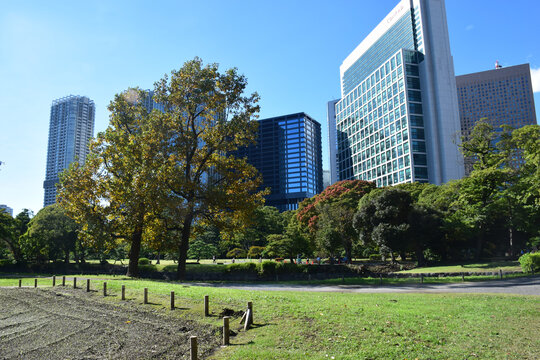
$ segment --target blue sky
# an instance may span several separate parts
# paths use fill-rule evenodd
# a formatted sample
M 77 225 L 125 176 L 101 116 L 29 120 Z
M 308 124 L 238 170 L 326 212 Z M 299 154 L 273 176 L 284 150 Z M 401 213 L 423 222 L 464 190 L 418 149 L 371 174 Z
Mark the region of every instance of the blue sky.
M 71 94 L 88 96 L 96 102 L 96 133 L 105 129 L 108 123 L 107 105 L 115 94 L 131 86 L 149 88 L 166 73 L 181 67 L 184 62 L 198 55 L 205 62 L 217 62 L 223 70 L 235 66 L 249 79 L 249 91 L 257 91 L 261 97 L 261 118 L 303 111 L 322 123 L 324 167 L 328 168 L 326 101 L 339 97 L 339 66 L 344 59 L 396 4 L 399 0 L 265 1 L 216 0 L 212 1 L 9 1 L 3 2 L 0 17 L 0 161 L 5 162 L 0 168 L 0 204 L 7 204 L 17 213 L 26 207 L 36 212 L 42 207 L 50 107 L 52 100 Z M 531 63 L 538 119 L 540 112 L 540 20 L 540 2 L 536 0 L 516 0 L 511 2 L 500 0 L 446 0 L 447 15 L 456 75 L 492 69 L 496 59 L 504 66 Z

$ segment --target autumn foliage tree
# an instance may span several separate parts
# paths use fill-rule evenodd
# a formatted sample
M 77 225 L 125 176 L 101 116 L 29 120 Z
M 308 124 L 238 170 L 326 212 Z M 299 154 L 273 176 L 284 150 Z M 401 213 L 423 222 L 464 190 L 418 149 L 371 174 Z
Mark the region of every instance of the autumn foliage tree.
M 109 125 L 105 131 L 98 134 L 96 139 L 90 145 L 90 152 L 83 167 L 76 162 L 60 176 L 58 203 L 65 209 L 67 214 L 81 225 L 81 235 L 88 244 L 96 248 L 116 247 L 118 241 L 125 241 L 129 246 L 129 255 L 128 276 L 138 276 L 138 262 L 143 236 L 149 227 L 155 224 L 156 214 L 160 214 L 163 195 L 162 188 L 156 175 L 158 160 L 155 148 L 150 140 L 151 115 L 142 100 L 146 96 L 145 92 L 138 89 L 131 89 L 116 95 L 108 108 L 111 113 Z
M 342 247 L 345 251 L 348 260 L 352 258 L 352 248 L 357 236 L 352 225 L 352 220 L 357 208 L 359 200 L 376 187 L 374 183 L 361 180 L 345 180 L 336 183 L 328 187 L 321 193 L 300 203 L 297 213 L 297 218 L 304 231 L 308 233 L 318 249 L 323 252 L 329 255 L 333 255 L 336 251 L 337 247 Z
M 146 241 L 154 248 L 161 248 L 165 244 L 178 252 L 178 278 L 184 278 L 187 255 L 194 226 L 213 224 L 225 232 L 240 228 L 248 222 L 252 211 L 263 203 L 263 192 L 256 192 L 261 180 L 257 170 L 242 159 L 229 155 L 239 147 L 248 145 L 255 140 L 257 124 L 254 120 L 259 109 L 257 93 L 243 96 L 248 80 L 235 69 L 219 72 L 217 63 L 204 66 L 200 59 L 196 58 L 156 83 L 153 100 L 161 104 L 163 109 L 149 112 L 142 101 L 146 94 L 136 89 L 117 95 L 109 108 L 111 112 L 110 125 L 104 133 L 100 133 L 91 147 L 91 152 L 84 167 L 75 165 L 63 176 L 59 199 L 70 215 L 83 225 L 83 232 L 94 242 L 105 240 L 112 242 L 118 239 L 127 241 L 130 246 L 128 275 L 136 277 L 138 259 L 142 241 Z
M 219 73 L 217 64 L 204 65 L 199 58 L 185 63 L 180 70 L 172 72 L 170 78 L 166 76 L 155 85 L 156 101 L 164 105 L 165 111 L 153 114 L 151 137 L 159 153 L 159 166 L 156 173 L 164 187 L 165 199 L 162 216 L 170 224 L 176 224 L 173 230 L 179 233 L 175 243 L 178 253 L 177 277 L 182 280 L 185 275 L 185 265 L 190 238 L 194 227 L 206 224 L 215 224 L 226 234 L 243 227 L 250 222 L 250 216 L 256 208 L 264 203 L 264 192 L 256 191 L 262 181 L 258 171 L 245 160 L 233 156 L 234 151 L 255 141 L 257 124 L 254 120 L 259 110 L 257 94 L 244 95 L 248 80 L 234 68 Z

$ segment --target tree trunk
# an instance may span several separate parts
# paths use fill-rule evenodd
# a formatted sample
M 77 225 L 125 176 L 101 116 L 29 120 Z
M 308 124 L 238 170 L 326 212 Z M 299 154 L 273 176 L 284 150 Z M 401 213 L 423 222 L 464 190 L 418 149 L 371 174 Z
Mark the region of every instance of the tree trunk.
M 512 227 L 509 227 L 509 253 L 510 257 L 513 257 L 514 253 L 513 246 L 513 232 Z
M 476 249 L 475 260 L 479 260 L 481 257 L 481 256 L 483 249 L 483 233 L 480 233 L 477 237 L 476 245 Z M 483 231 L 482 227 L 480 230 Z
M 130 251 L 129 252 L 129 259 L 128 270 L 126 276 L 133 277 L 138 277 L 138 262 L 140 254 L 141 245 L 142 237 L 142 228 L 139 228 L 132 234 Z
M 400 255 L 401 261 L 405 261 L 406 259 L 406 255 L 405 251 L 400 251 Z
M 423 253 L 423 249 L 419 247 L 417 247 L 415 253 L 416 251 L 417 263 L 418 261 L 418 266 L 424 266 L 425 264 L 425 259 Z
M 345 255 L 347 258 L 346 264 L 351 264 L 352 262 L 352 243 L 351 246 L 346 246 L 345 249 Z
M 156 264 L 160 264 L 160 251 L 158 251 Z
M 186 270 L 186 266 L 187 254 L 189 247 L 189 238 L 190 238 L 193 215 L 191 212 L 186 217 L 183 224 L 180 241 L 178 249 L 179 252 L 178 255 L 177 280 L 185 280 Z

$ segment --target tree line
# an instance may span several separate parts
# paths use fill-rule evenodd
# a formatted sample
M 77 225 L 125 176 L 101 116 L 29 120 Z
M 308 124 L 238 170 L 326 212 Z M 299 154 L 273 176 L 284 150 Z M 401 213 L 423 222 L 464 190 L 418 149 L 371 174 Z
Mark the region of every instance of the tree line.
M 143 255 L 163 255 L 178 261 L 177 277 L 184 278 L 186 258 L 235 257 L 322 257 L 350 259 L 357 257 L 413 258 L 421 265 L 428 261 L 474 259 L 491 256 L 514 256 L 523 249 L 539 247 L 540 241 L 540 126 L 532 125 L 515 130 L 508 127 L 495 128 L 481 120 L 460 146 L 464 156 L 474 166 L 470 176 L 441 185 L 414 183 L 378 188 L 371 182 L 356 180 L 341 181 L 328 187 L 321 193 L 300 203 L 297 210 L 281 213 L 275 208 L 264 206 L 264 197 L 269 191 L 261 189 L 261 176 L 247 161 L 234 156 L 235 150 L 256 141 L 258 94 L 244 95 L 248 81 L 233 68 L 221 73 L 216 64 L 205 65 L 197 58 L 155 83 L 153 100 L 161 104 L 162 110 L 146 108 L 144 100 L 149 94 L 136 88 L 116 95 L 110 106 L 110 124 L 90 145 L 90 152 L 84 165 L 74 163 L 61 176 L 56 205 L 44 208 L 34 218 L 27 210 L 13 218 L 0 213 L 0 258 L 10 258 L 18 262 L 64 260 L 84 261 L 86 257 L 129 259 L 128 276 L 138 276 L 138 259 Z

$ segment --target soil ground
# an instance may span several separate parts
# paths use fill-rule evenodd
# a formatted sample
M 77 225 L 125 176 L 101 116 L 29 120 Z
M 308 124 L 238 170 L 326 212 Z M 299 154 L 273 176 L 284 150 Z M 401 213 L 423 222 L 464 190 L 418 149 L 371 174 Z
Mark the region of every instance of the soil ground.
M 66 288 L 45 289 L 23 288 L 0 288 L 0 359 L 185 359 L 189 357 L 189 336 L 198 336 L 200 359 L 210 355 L 219 344 L 220 337 L 218 329 L 192 321 L 159 314 L 154 310 L 146 310 L 134 304 L 118 305 L 107 304 L 88 293 Z

